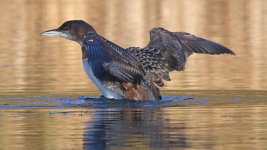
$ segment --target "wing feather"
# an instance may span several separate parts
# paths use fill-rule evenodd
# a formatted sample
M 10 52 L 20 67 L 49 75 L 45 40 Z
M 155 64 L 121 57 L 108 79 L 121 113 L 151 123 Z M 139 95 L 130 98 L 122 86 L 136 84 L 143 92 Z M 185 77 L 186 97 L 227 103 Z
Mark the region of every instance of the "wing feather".
M 170 34 L 174 33 L 175 34 L 178 41 L 180 41 L 181 45 L 184 46 L 184 51 L 189 51 L 197 53 L 212 54 L 230 54 L 234 55 L 234 52 L 233 52 L 229 49 L 219 44 L 209 40 L 195 36 L 189 33 L 183 32 L 170 32 L 171 33 Z M 165 30 L 166 33 L 170 31 Z M 163 32 L 164 32 L 164 31 L 160 31 Z M 189 49 L 187 48 L 190 47 Z
M 184 70 L 187 58 L 188 57 L 193 53 L 199 53 L 215 55 L 224 54 L 232 54 L 232 55 L 236 54 L 229 49 L 219 44 L 212 41 L 201 38 L 185 32 L 171 32 L 165 29 L 161 28 L 154 28 L 150 30 L 150 41 L 146 48 L 151 49 L 157 49 L 160 51 L 161 57 L 163 57 L 168 66 L 169 71 L 177 70 L 180 71 Z
M 126 53 L 126 50 L 103 38 L 95 33 L 88 33 L 85 37 L 83 43 L 85 47 L 89 54 L 89 58 L 88 60 L 96 77 L 103 80 L 107 77 L 113 76 L 116 79 L 125 82 L 137 82 L 141 80 L 144 75 L 144 72 L 141 67 L 137 60 L 131 55 Z

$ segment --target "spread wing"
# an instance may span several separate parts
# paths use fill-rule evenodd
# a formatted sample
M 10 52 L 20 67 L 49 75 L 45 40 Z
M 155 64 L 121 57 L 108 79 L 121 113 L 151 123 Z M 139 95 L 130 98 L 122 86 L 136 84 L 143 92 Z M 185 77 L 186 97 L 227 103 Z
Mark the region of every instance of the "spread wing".
M 198 37 L 195 36 L 191 34 L 183 32 L 171 32 L 165 29 L 161 28 L 153 28 L 150 32 L 150 41 L 146 48 L 153 49 L 158 49 L 165 60 L 167 62 L 169 71 L 177 70 L 179 71 L 184 70 L 184 69 L 186 62 L 187 57 L 194 53 L 213 54 L 211 55 L 218 54 L 234 54 L 234 52 L 233 52 L 227 48 L 217 43 Z
M 122 48 L 107 40 L 100 36 L 95 33 L 88 33 L 85 37 L 83 43 L 83 44 L 85 48 L 88 52 L 89 53 L 89 57 L 88 61 L 92 68 L 94 75 L 98 78 L 104 80 L 113 76 L 114 80 L 118 80 L 124 82 L 137 82 L 141 80 L 144 75 L 144 72 L 141 67 L 137 60 L 131 55 L 126 53 L 125 49 Z

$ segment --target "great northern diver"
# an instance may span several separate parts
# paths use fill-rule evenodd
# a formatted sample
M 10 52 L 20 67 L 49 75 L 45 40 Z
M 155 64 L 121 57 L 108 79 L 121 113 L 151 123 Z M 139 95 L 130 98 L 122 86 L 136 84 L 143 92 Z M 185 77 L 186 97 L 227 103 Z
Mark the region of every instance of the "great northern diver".
M 159 100 L 161 97 L 158 87 L 164 86 L 163 80 L 170 81 L 169 72 L 176 70 L 176 71 L 180 71 L 184 70 L 187 59 L 192 53 L 217 54 L 230 54 L 234 55 L 234 52 L 223 46 L 214 42 L 201 38 L 185 32 L 171 32 L 163 28 L 152 28 L 150 31 L 150 41 L 145 48 L 135 47 L 123 48 L 100 36 L 91 25 L 81 20 L 70 20 L 62 24 L 59 28 L 43 32 L 42 34 L 48 36 L 59 36 L 70 40 L 75 41 L 81 45 L 83 66 L 87 74 L 96 85 L 103 96 L 110 99 L 148 100 Z

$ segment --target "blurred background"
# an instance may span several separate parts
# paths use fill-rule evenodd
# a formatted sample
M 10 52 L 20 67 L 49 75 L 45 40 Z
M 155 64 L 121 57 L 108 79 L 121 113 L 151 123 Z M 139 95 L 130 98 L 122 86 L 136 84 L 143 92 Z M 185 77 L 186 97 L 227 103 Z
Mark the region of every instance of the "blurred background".
M 175 72 L 171 73 L 172 81 L 164 83 L 166 86 L 162 89 L 165 93 L 170 90 L 267 90 L 267 55 L 266 51 L 267 35 L 267 0 L 236 0 L 232 1 L 222 0 L 132 0 L 125 1 L 121 0 L 78 0 L 74 1 L 70 0 L 0 0 L 0 23 L 0 94 L 53 94 L 64 93 L 98 95 L 98 91 L 84 72 L 82 67 L 80 46 L 73 42 L 68 41 L 62 38 L 40 36 L 42 31 L 58 27 L 65 21 L 75 19 L 81 19 L 92 25 L 101 35 L 123 47 L 138 46 L 143 47 L 149 42 L 149 30 L 154 27 L 162 27 L 172 31 L 184 31 L 219 43 L 233 50 L 237 56 L 224 55 L 220 56 L 212 56 L 195 54 L 190 56 L 184 72 Z

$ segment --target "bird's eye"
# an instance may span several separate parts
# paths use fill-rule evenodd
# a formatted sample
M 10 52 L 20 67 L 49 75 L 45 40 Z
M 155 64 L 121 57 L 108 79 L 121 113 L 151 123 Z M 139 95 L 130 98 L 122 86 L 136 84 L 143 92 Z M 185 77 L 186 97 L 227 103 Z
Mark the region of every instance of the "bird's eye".
M 66 31 L 69 31 L 69 27 L 65 27 L 64 30 L 64 31 L 68 32 Z

